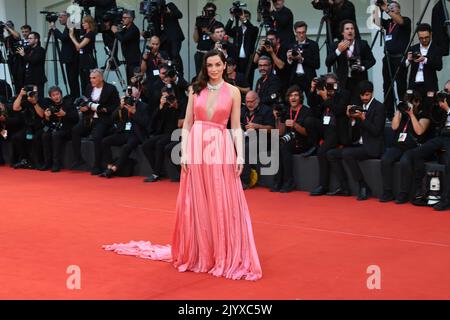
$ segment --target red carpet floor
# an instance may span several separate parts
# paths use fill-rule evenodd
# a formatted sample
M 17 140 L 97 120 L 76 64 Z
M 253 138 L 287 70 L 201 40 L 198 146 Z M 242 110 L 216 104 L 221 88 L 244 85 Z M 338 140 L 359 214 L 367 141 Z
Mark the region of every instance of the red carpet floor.
M 450 212 L 437 213 L 427 208 L 416 208 L 410 205 L 380 204 L 374 199 L 360 204 L 353 198 L 311 198 L 306 193 L 296 192 L 288 195 L 272 194 L 266 189 L 260 188 L 246 192 L 254 226 L 256 241 L 262 265 L 264 278 L 256 283 L 218 279 L 205 274 L 179 273 L 169 264 L 122 256 L 103 251 L 101 245 L 132 240 L 147 240 L 164 245 L 171 241 L 178 184 L 167 182 L 150 185 L 142 183 L 142 178 L 104 180 L 79 172 L 66 172 L 55 174 L 32 171 L 16 171 L 2 166 L 0 173 L 0 299 L 450 299 Z M 72 265 L 81 267 L 81 290 L 71 291 L 66 288 L 67 268 Z M 367 285 L 367 268 L 372 265 L 381 267 L 381 290 L 368 290 Z

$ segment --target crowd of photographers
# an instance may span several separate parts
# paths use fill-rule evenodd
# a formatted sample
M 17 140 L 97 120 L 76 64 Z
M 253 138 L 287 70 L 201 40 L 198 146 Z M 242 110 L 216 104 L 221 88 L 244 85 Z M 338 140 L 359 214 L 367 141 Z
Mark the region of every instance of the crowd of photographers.
M 325 63 L 331 72 L 318 78 L 317 71 L 321 66 L 319 43 L 307 37 L 308 25 L 302 21 L 294 22 L 294 14 L 282 0 L 260 0 L 258 4 L 258 21 L 262 22 L 260 28 L 252 22 L 252 15 L 241 2 L 233 2 L 229 20 L 224 23 L 216 20 L 217 6 L 208 2 L 195 23 L 194 40 L 197 44 L 194 60 L 197 74 L 200 70 L 205 53 L 213 49 L 220 49 L 227 58 L 227 80 L 240 89 L 243 99 L 241 123 L 246 136 L 246 164 L 241 179 L 245 190 L 254 184 L 255 165 L 250 159 L 255 150 L 251 149 L 251 140 L 261 132 L 278 129 L 280 134 L 279 170 L 270 191 L 286 193 L 295 190 L 293 154 L 305 157 L 317 155 L 319 162 L 319 185 L 310 195 L 347 196 L 351 194 L 344 164 L 348 167 L 353 179 L 358 182 L 358 200 L 367 200 L 372 193 L 359 164 L 364 159 L 381 159 L 383 191 L 380 201 L 428 205 L 428 187 L 422 183 L 425 173 L 425 161 L 445 157 L 446 171 L 450 173 L 450 155 L 439 153 L 450 146 L 450 82 L 446 83 L 444 90 L 439 89 L 437 74 L 443 67 L 443 56 L 449 55 L 448 28 L 445 24 L 446 1 L 439 2 L 434 9 L 432 25 L 422 23 L 417 28 L 418 44 L 408 47 L 412 36 L 411 19 L 402 16 L 400 4 L 396 1 L 376 0 L 379 11 L 373 17 L 375 23 L 381 27 L 385 54 L 382 59 L 385 101 L 381 102 L 374 99 L 374 86 L 368 79 L 368 72 L 377 62 L 368 43 L 360 38 L 353 2 L 346 0 L 313 0 L 312 5 L 324 14 L 323 21 L 327 31 L 327 55 Z M 70 92 L 65 98 L 60 88 L 51 86 L 45 98 L 45 52 L 40 41 L 41 37 L 28 26 L 23 26 L 19 35 L 11 21 L 0 25 L 8 35 L 4 40 L 7 51 L 6 59 L 17 95 L 13 98 L 6 83 L 0 110 L 1 140 L 9 139 L 13 147 L 13 167 L 60 171 L 62 166 L 62 145 L 71 139 L 74 158 L 73 169 L 85 167 L 81 151 L 82 137 L 89 137 L 94 143 L 94 164 L 91 174 L 109 178 L 118 175 L 128 176 L 132 174 L 133 162 L 128 156 L 140 145 L 153 170 L 145 182 L 155 182 L 165 176 L 165 159 L 180 142 L 171 140 L 172 133 L 183 126 L 189 83 L 184 78 L 180 50 L 185 37 L 179 23 L 183 15 L 176 5 L 162 0 L 142 1 L 139 12 L 145 16 L 147 27 L 143 32 L 134 24 L 135 12 L 119 8 L 113 1 L 77 1 L 87 14 L 82 17 L 81 30 L 69 27 L 69 13 L 45 13 L 51 29 L 61 44 L 60 60 L 65 66 Z M 126 65 L 127 90 L 123 97 L 104 77 L 104 71 L 119 68 L 118 49 L 119 45 Z M 97 32 L 101 32 L 109 58 L 101 68 L 96 58 L 95 41 Z M 440 201 L 434 206 L 437 211 L 447 209 L 450 204 L 450 174 L 446 174 Z M 399 192 L 394 196 L 393 165 L 400 162 L 401 179 Z M 337 176 L 339 184 L 337 189 L 329 190 L 331 172 Z M 111 151 L 112 146 L 121 147 L 120 156 L 114 160 Z M 391 142 L 386 140 L 386 122 L 390 125 Z M 144 50 L 140 48 L 141 36 L 146 39 Z M 93 18 L 88 11 L 94 6 L 96 10 Z M 57 20 L 64 29 L 59 30 Z

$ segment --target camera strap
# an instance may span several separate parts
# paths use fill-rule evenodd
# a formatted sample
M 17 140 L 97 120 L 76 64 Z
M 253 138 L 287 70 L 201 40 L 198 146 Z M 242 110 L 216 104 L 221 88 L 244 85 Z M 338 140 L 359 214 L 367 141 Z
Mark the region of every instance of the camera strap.
M 290 119 L 294 121 L 295 122 L 297 122 L 298 117 L 303 106 L 304 105 L 300 105 L 300 106 L 296 113 L 295 118 L 293 118 L 293 111 L 291 107 L 290 111 Z

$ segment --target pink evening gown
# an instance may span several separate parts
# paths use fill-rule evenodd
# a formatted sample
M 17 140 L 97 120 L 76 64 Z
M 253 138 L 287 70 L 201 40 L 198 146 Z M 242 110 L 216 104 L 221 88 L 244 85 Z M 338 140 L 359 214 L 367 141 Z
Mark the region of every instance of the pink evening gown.
M 171 246 L 162 246 L 143 241 L 104 246 L 104 249 L 125 255 L 132 255 L 147 259 L 171 262 L 181 272 L 209 273 L 215 276 L 236 280 L 258 280 L 263 276 L 255 244 L 249 211 L 240 178 L 235 173 L 236 154 L 232 138 L 226 127 L 231 115 L 233 103 L 229 85 L 225 83 L 220 90 L 212 118 L 208 119 L 206 104 L 209 89 L 204 90 L 198 95 L 194 95 L 194 123 L 189 134 L 187 146 L 189 162 L 187 173 L 182 172 L 176 208 L 176 223 Z

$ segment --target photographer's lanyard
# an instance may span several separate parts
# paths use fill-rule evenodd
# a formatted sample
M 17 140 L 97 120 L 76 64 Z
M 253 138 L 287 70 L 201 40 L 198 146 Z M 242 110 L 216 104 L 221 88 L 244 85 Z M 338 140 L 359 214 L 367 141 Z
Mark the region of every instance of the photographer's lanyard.
M 255 120 L 256 114 L 253 114 L 253 116 L 251 118 L 247 116 L 246 118 L 247 120 L 247 125 L 249 123 L 253 123 L 254 118 Z
M 301 105 L 297 111 L 294 120 L 293 118 L 293 111 L 291 107 L 290 114 L 290 120 L 293 120 L 295 122 L 297 122 L 298 117 L 303 106 Z
M 392 35 L 393 30 L 394 30 L 397 25 L 397 23 L 395 22 L 390 22 L 389 24 L 388 31 L 388 35 Z
M 404 132 L 400 133 L 399 137 L 398 142 L 405 142 L 407 137 L 407 131 L 409 124 L 411 121 L 411 119 L 409 118 L 403 129 L 403 131 Z

